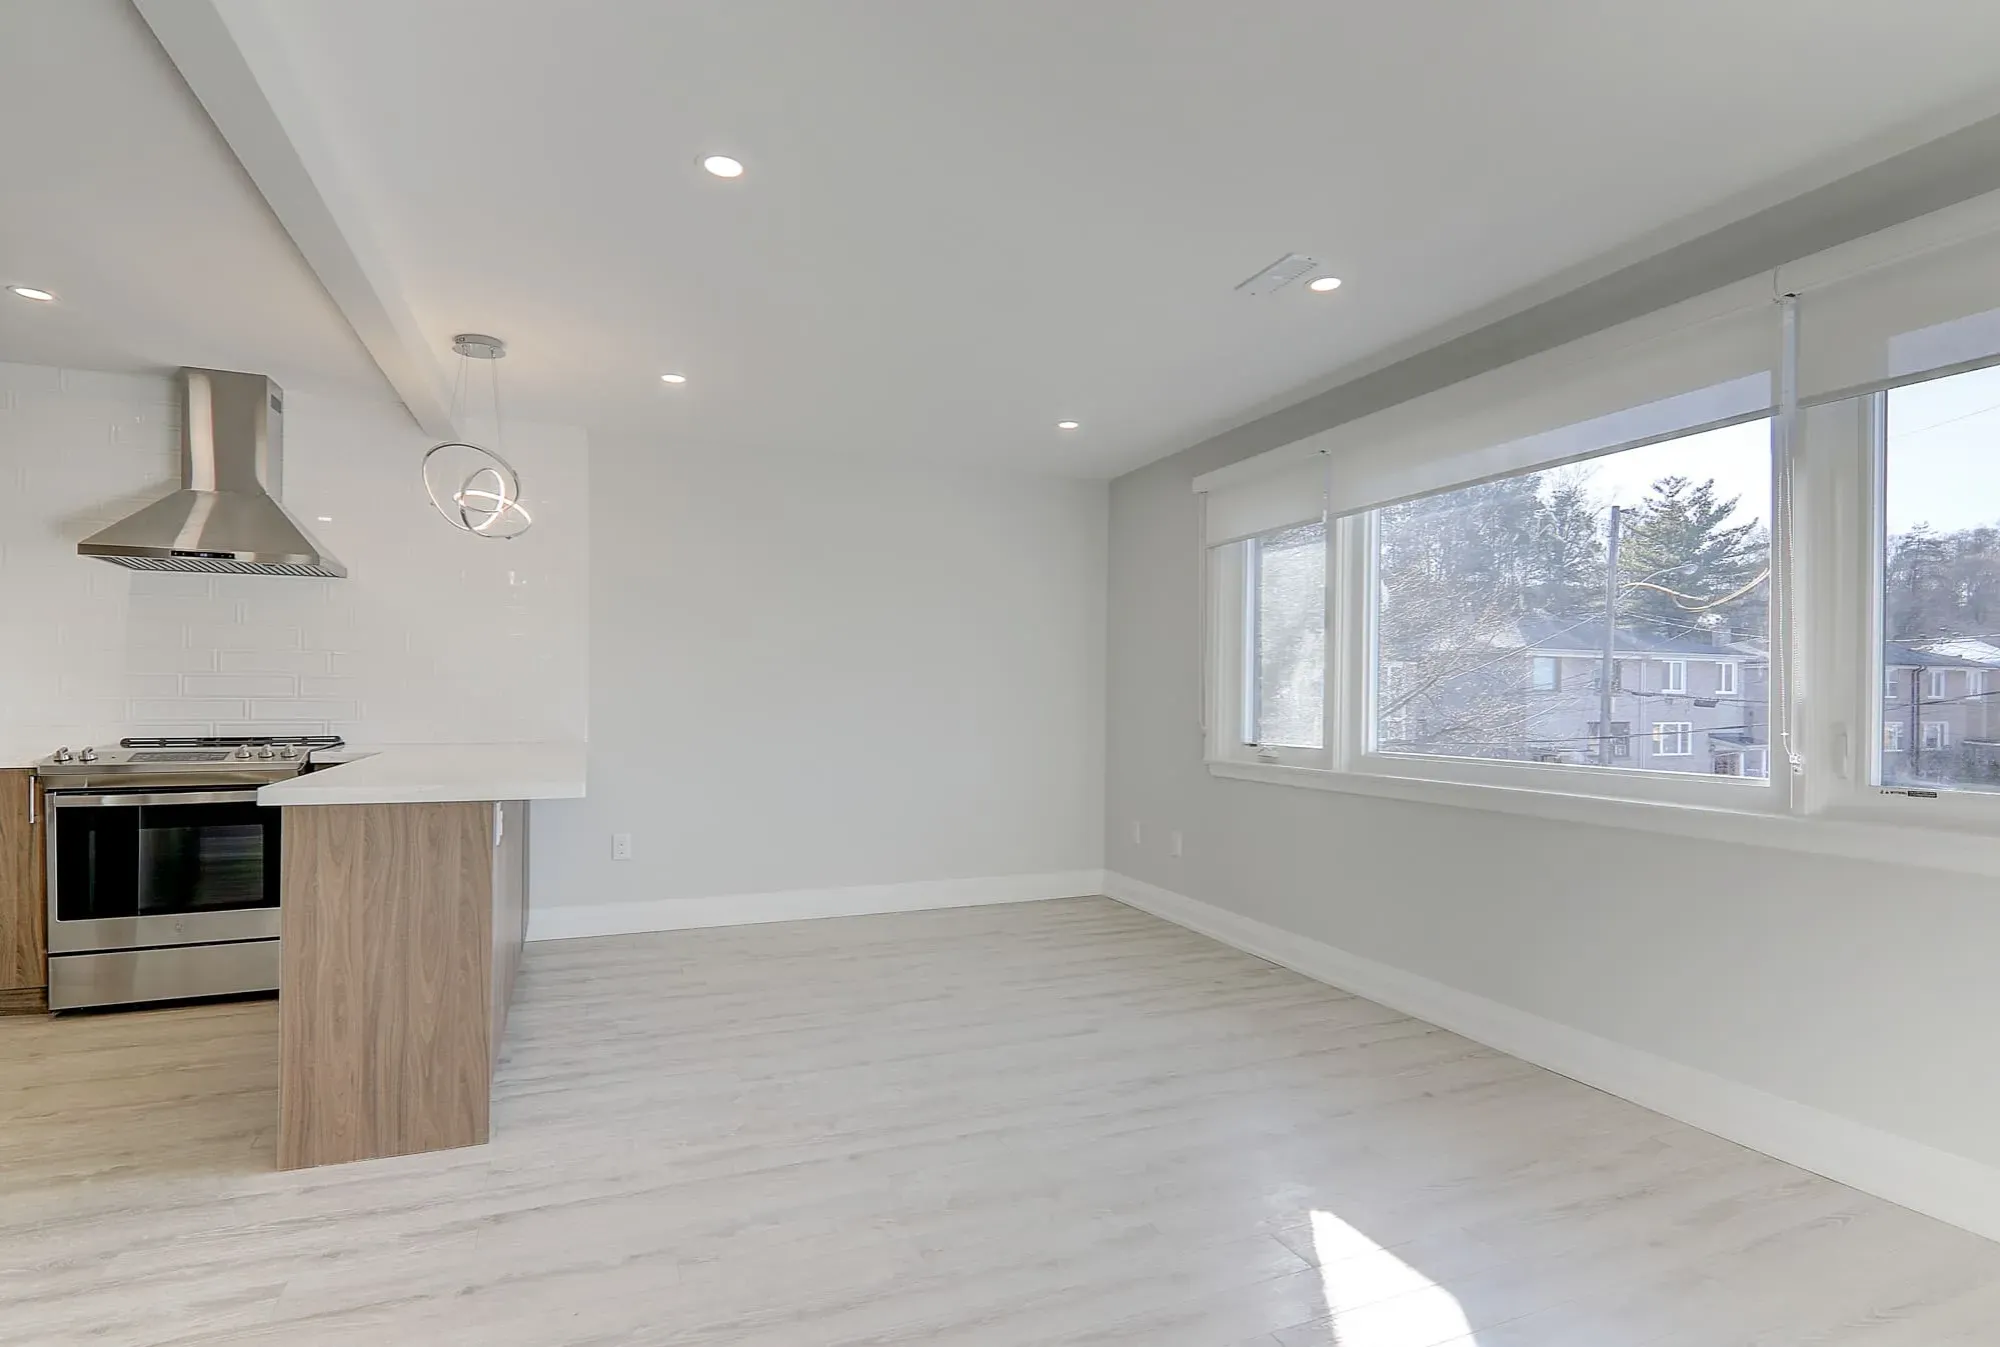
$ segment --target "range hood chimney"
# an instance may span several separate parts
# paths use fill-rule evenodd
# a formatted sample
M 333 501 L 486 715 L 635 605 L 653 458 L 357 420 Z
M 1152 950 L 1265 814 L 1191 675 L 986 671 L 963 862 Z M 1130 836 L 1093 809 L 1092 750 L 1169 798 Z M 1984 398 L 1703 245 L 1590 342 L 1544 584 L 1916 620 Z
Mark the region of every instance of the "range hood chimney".
M 281 506 L 283 391 L 263 375 L 190 368 L 181 370 L 183 401 L 183 457 L 181 489 L 78 543 L 78 553 L 140 570 L 345 578 L 347 571 Z

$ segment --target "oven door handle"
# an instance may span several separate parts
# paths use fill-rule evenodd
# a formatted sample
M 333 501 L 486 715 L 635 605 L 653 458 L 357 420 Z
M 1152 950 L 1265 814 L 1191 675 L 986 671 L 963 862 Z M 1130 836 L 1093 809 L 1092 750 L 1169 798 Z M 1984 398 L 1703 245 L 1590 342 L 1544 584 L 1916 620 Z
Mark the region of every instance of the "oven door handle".
M 242 790 L 162 792 L 158 793 L 77 793 L 49 792 L 45 802 L 52 808 L 95 807 L 129 807 L 232 803 L 255 803 L 258 795 L 257 789 Z

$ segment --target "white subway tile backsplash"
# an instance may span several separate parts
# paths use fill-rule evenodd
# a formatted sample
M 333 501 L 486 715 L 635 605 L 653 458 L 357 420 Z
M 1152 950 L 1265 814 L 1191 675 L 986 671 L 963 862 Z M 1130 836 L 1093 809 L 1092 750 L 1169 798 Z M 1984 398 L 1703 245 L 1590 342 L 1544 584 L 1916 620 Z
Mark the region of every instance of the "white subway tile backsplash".
M 211 723 L 202 733 L 217 735 L 256 736 L 273 737 L 287 735 L 325 735 L 339 733 L 328 722 L 311 720 L 289 721 L 219 721 Z M 359 734 L 349 737 L 359 743 Z
M 155 572 L 126 572 L 129 591 L 135 603 L 142 599 L 157 596 L 192 597 L 208 597 L 214 594 L 217 577 L 195 573 Z M 118 574 L 118 569 L 105 565 L 101 573 L 113 576 Z
M 156 593 L 130 596 L 129 609 L 134 618 L 155 622 L 174 622 L 180 624 L 208 624 L 237 620 L 228 603 L 206 593 L 171 594 Z
M 130 736 L 165 737 L 190 737 L 214 735 L 221 732 L 213 721 L 182 721 L 132 722 L 128 720 L 112 733 L 94 730 L 68 736 L 73 741 L 79 743 L 92 743 Z
M 412 469 L 426 443 L 399 406 L 292 394 L 285 423 L 287 503 L 309 522 L 322 513 L 340 521 L 317 530 L 351 570 L 346 580 L 135 572 L 75 555 L 75 539 L 154 500 L 175 486 L 179 471 L 177 391 L 171 379 L 0 364 L 0 767 L 34 759 L 64 741 L 76 746 L 137 733 L 336 733 L 383 742 L 491 740 L 499 732 L 524 739 L 583 738 L 586 710 L 587 455 L 578 431 L 509 426 L 509 453 L 560 509 L 539 514 L 534 531 L 502 549 L 443 527 L 420 496 Z
M 223 650 L 214 653 L 215 665 L 220 671 L 235 673 L 281 673 L 299 675 L 322 674 L 329 668 L 329 654 L 324 651 L 282 650 Z
M 122 679 L 124 695 L 129 698 L 169 698 L 181 695 L 183 691 L 181 676 L 173 673 L 125 673 Z
M 355 702 L 330 699 L 313 699 L 297 698 L 280 700 L 254 700 L 249 705 L 249 717 L 256 721 L 279 720 L 315 720 L 322 721 L 358 719 L 359 709 Z
M 125 664 L 128 669 L 140 672 L 207 672 L 216 668 L 218 655 L 213 649 L 177 646 L 128 647 L 125 654 Z
M 191 697 L 292 697 L 300 691 L 297 676 L 286 674 L 216 674 L 188 674 L 183 676 L 176 691 Z
M 300 630 L 295 626 L 240 624 L 219 625 L 211 624 L 188 624 L 184 634 L 186 644 L 221 649 L 268 650 L 297 650 L 300 646 Z
M 129 704 L 129 713 L 132 720 L 142 722 L 177 720 L 213 720 L 225 717 L 239 720 L 245 716 L 245 702 L 239 699 L 178 697 L 166 699 L 132 699 Z

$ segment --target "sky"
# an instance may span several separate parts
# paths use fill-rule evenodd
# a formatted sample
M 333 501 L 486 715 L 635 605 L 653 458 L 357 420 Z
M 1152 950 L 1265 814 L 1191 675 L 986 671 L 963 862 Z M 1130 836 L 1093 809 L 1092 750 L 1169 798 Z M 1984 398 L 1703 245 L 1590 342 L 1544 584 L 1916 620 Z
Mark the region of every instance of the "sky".
M 1653 480 L 1678 473 L 1696 481 L 1715 478 L 1720 498 L 1740 497 L 1732 522 L 1766 521 L 1770 519 L 1770 427 L 1766 420 L 1722 428 L 1591 460 L 1560 471 L 1582 475 L 1601 506 L 1635 507 L 1643 501 Z
M 1889 533 L 1898 535 L 1922 521 L 1941 533 L 2000 522 L 2000 366 L 1896 388 L 1889 393 L 1886 514 Z M 1770 426 L 1759 420 L 1586 461 L 1563 471 L 1582 474 L 1600 505 L 1637 506 L 1655 479 L 1675 473 L 1699 480 L 1714 477 L 1722 497 L 1740 497 L 1732 523 L 1770 520 Z
M 2000 523 L 2000 367 L 1993 367 L 1896 389 L 1889 394 L 1886 514 L 1889 533 L 1898 534 L 1923 521 L 1941 533 L 1978 525 Z

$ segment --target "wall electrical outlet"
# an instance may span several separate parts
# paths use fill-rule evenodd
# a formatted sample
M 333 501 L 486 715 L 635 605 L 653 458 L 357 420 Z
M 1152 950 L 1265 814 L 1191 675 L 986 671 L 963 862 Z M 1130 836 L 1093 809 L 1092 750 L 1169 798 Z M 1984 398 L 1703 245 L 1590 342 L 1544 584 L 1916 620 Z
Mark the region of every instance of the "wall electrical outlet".
M 626 861 L 633 858 L 633 839 L 630 833 L 615 833 L 612 838 L 611 856 L 614 861 Z
M 1181 830 L 1175 828 L 1170 835 L 1169 855 L 1174 858 L 1180 858 L 1183 854 L 1183 834 Z

